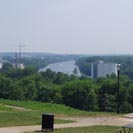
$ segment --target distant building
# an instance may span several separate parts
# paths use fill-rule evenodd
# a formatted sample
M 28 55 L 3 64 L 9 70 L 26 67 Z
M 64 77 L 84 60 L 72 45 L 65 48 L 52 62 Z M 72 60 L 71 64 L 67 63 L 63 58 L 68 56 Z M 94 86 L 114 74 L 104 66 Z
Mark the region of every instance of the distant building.
M 0 69 L 2 69 L 3 65 L 2 57 L 2 53 L 0 56 Z
M 13 66 L 14 68 L 18 68 L 23 69 L 25 68 L 25 65 L 21 63 L 16 63 L 18 64 L 14 63 Z
M 13 63 L 13 67 L 16 68 L 24 69 L 25 67 L 26 66 L 22 63 L 21 62 L 21 53 L 17 54 L 19 53 L 15 53 L 15 63 Z
M 0 68 L 1 70 L 3 66 L 3 62 L 0 61 Z
M 107 75 L 116 74 L 117 76 L 117 64 L 113 63 L 103 63 L 105 62 L 101 60 L 99 61 L 95 62 L 97 63 L 92 63 L 91 66 L 91 77 L 93 78 L 102 77 L 106 77 Z

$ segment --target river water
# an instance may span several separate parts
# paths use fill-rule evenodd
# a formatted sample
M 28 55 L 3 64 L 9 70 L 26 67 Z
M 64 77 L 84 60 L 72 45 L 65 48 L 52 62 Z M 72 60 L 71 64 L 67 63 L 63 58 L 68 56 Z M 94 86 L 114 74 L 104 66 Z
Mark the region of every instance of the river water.
M 39 71 L 46 71 L 47 69 L 51 69 L 53 71 L 57 72 L 61 72 L 69 75 L 73 74 L 74 69 L 78 70 L 77 71 L 77 75 L 76 73 L 77 76 L 81 76 L 81 74 L 77 65 L 76 65 L 74 60 L 70 60 L 72 61 L 67 61 L 63 62 L 55 63 L 48 65 L 45 67 L 40 69 Z

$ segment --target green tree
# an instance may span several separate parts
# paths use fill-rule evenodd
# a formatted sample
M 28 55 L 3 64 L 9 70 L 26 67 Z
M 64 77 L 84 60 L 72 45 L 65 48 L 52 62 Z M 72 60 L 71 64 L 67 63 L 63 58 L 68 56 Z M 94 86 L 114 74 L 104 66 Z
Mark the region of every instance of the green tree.
M 109 79 L 105 79 L 102 84 L 100 88 L 99 89 L 98 95 L 99 107 L 100 111 L 116 111 L 117 103 L 117 85 L 115 81 Z
M 76 67 L 75 67 L 73 71 L 73 74 L 76 75 L 77 75 L 78 71 Z
M 27 77 L 22 79 L 18 82 L 20 83 L 18 84 L 23 91 L 24 93 L 24 99 L 27 100 L 35 100 L 37 96 L 37 91 L 35 82 L 32 78 L 31 80 L 30 77 Z
M 7 78 L 1 75 L 0 78 L 0 98 L 8 99 L 11 93 L 12 88 L 13 86 L 12 87 L 13 83 L 12 80 L 9 78 Z
M 25 100 L 24 93 L 24 92 L 17 84 L 13 84 L 12 87 L 11 92 L 8 98 L 14 100 Z
M 38 101 L 45 102 L 53 102 L 53 98 L 55 94 L 54 91 L 54 89 L 49 88 L 49 87 L 42 83 L 40 83 L 38 88 L 37 91 L 37 96 L 36 100 Z
M 75 108 L 86 110 L 96 110 L 97 108 L 97 99 L 94 87 L 91 81 L 86 81 L 88 80 L 83 81 L 78 80 L 74 81 L 64 84 L 64 85 L 61 92 L 62 96 L 62 102 L 67 105 Z
M 53 78 L 53 83 L 58 84 L 62 84 L 66 82 L 67 80 L 68 82 L 68 76 L 67 75 L 60 72 L 58 72 L 58 74 L 57 72 Z

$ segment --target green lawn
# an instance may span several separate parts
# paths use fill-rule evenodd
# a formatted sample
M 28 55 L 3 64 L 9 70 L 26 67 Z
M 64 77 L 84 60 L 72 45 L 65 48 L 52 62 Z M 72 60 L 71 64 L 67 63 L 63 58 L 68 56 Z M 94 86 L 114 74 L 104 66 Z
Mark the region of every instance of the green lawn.
M 41 125 L 41 119 L 43 111 L 35 110 L 26 111 L 22 110 L 15 109 L 7 106 L 8 105 L 15 105 L 14 102 L 16 101 L 12 101 L 0 100 L 0 127 L 16 126 L 33 125 Z M 55 119 L 55 123 L 69 123 L 74 121 L 68 120 Z M 18 107 L 23 107 L 21 106 L 21 102 L 15 102 L 20 104 L 20 106 Z M 31 102 L 27 103 L 29 104 L 33 103 Z M 10 104 L 7 103 L 10 102 Z
M 16 126 L 33 125 L 40 125 L 41 123 L 41 114 L 37 112 L 33 112 L 29 111 L 31 112 L 17 111 L 3 111 L 1 112 L 0 113 L 0 127 Z M 64 123 L 73 122 L 69 120 L 65 120 L 55 119 L 55 123 Z
M 103 116 L 118 115 L 111 113 L 95 112 L 91 112 L 83 111 L 79 110 L 64 106 L 65 105 L 60 105 L 48 103 L 33 102 L 27 101 L 16 101 L 6 100 L 0 99 L 0 127 L 14 126 L 31 125 L 36 125 L 41 124 L 41 118 L 43 113 L 51 113 L 55 115 L 56 116 L 66 116 L 64 117 L 71 116 L 78 116 L 76 117 L 83 116 Z M 16 106 L 21 107 L 23 107 L 32 110 L 21 110 L 12 108 L 7 106 L 8 105 Z M 55 123 L 62 123 L 71 122 L 73 121 L 67 120 L 65 120 L 55 119 Z
M 114 115 L 118 116 L 117 115 L 116 113 L 100 112 L 93 112 L 83 111 L 76 109 L 74 109 L 70 107 L 68 107 L 64 105 L 55 104 L 47 103 L 36 102 L 26 101 L 20 101 L 6 100 L 0 99 L 0 103 L 4 105 L 4 104 L 9 105 L 13 105 L 26 108 L 28 109 L 32 109 L 33 111 L 37 111 L 43 113 L 52 113 L 57 115 L 72 116 L 110 116 Z
M 67 128 L 54 130 L 54 132 L 54 133 L 115 133 L 118 128 L 119 130 L 119 127 L 111 126 L 92 126 L 88 127 L 84 127 L 72 128 Z M 24 132 L 27 133 L 38 133 L 36 132 Z M 43 133 L 45 132 L 41 132 L 39 133 Z M 49 132 L 49 133 L 53 133 L 53 132 Z M 133 131 L 130 132 L 133 133 Z

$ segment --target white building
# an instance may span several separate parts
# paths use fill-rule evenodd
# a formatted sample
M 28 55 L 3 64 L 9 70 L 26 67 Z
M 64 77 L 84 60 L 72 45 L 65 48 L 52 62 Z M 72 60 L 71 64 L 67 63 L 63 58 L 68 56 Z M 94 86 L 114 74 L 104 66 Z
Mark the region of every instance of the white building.
M 4 63 L 0 61 L 0 69 L 2 69 L 3 64 Z
M 13 67 L 16 68 L 24 69 L 25 67 L 25 65 L 21 63 L 16 63 L 18 64 L 14 63 L 13 62 Z
M 91 77 L 93 78 L 102 77 L 106 77 L 107 75 L 116 74 L 117 76 L 117 64 L 113 63 L 104 63 L 104 61 L 100 61 L 102 60 L 98 61 L 96 62 L 98 63 L 92 64 L 91 71 Z
M 107 75 L 116 74 L 117 76 L 117 64 L 113 63 L 103 63 L 105 62 L 97 64 L 97 70 L 98 68 L 97 73 L 97 77 L 106 77 Z

